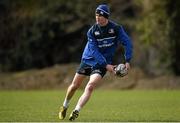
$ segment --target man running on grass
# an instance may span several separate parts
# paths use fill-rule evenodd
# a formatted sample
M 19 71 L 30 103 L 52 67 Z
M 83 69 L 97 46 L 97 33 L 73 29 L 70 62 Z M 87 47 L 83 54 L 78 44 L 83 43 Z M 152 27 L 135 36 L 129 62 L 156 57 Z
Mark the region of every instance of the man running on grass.
M 102 4 L 97 7 L 95 12 L 96 22 L 88 31 L 87 34 L 88 40 L 81 59 L 81 62 L 72 82 L 68 88 L 67 91 L 65 99 L 63 105 L 60 110 L 59 115 L 59 119 L 64 119 L 66 115 L 66 112 L 68 108 L 70 100 L 74 94 L 75 92 L 80 86 L 82 82 L 86 76 L 89 76 L 89 80 L 82 95 L 79 99 L 75 108 L 70 115 L 69 120 L 71 121 L 75 120 L 78 116 L 80 111 L 82 108 L 88 101 L 89 100 L 94 88 L 103 77 L 106 73 L 107 70 L 111 73 L 115 74 L 114 67 L 116 66 L 112 65 L 112 60 L 115 53 L 116 47 L 120 44 L 124 45 L 125 51 L 125 58 L 126 62 L 125 65 L 127 70 L 131 69 L 130 68 L 130 62 L 132 55 L 132 44 L 130 39 L 124 30 L 123 27 L 108 19 L 110 14 L 109 8 L 106 4 Z

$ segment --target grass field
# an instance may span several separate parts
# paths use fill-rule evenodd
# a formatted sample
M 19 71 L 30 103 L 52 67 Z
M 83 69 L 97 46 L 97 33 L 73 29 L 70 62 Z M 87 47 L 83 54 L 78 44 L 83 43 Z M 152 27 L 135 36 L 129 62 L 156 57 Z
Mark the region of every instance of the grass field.
M 80 122 L 85 121 L 104 121 L 108 122 L 113 121 L 111 122 L 123 121 L 121 122 L 128 121 L 180 121 L 180 91 L 176 90 L 172 91 L 171 90 L 147 91 L 140 91 L 136 90 L 130 91 L 105 90 L 107 91 L 100 90 L 96 90 L 93 95 L 91 99 L 83 109 L 81 110 L 80 115 L 76 121 Z M 65 94 L 65 90 L 55 91 L 0 91 L 0 121 L 17 121 L 15 122 L 24 121 L 32 122 L 34 121 L 41 122 L 39 121 L 47 122 L 45 121 L 54 122 L 52 121 L 59 122 L 58 115 L 59 107 L 63 100 Z M 75 95 L 71 102 L 67 115 L 68 117 L 75 104 L 82 91 L 78 91 Z M 67 116 L 63 122 L 69 121 Z

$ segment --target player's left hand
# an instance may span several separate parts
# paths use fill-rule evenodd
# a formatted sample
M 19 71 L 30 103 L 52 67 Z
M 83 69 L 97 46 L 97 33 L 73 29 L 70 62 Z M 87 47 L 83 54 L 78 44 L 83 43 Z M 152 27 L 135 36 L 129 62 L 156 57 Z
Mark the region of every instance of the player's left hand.
M 130 71 L 131 66 L 130 68 L 130 63 L 126 62 L 125 64 L 127 72 L 129 69 Z

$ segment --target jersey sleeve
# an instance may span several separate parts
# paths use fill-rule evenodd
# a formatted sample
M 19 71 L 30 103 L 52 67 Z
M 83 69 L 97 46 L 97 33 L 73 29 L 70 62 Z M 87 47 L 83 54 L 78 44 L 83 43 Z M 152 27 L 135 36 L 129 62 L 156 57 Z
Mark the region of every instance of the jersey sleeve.
M 124 46 L 125 50 L 125 56 L 126 62 L 130 62 L 131 58 L 132 58 L 132 54 L 133 48 L 131 39 L 129 37 L 125 31 L 122 26 L 119 26 L 118 33 L 118 39 L 119 43 L 120 43 Z
M 107 62 L 104 56 L 99 52 L 98 47 L 97 41 L 94 36 L 93 33 L 93 32 L 91 29 L 87 32 L 88 42 L 89 49 L 93 57 L 97 62 L 100 66 L 105 67 L 106 67 L 107 63 Z

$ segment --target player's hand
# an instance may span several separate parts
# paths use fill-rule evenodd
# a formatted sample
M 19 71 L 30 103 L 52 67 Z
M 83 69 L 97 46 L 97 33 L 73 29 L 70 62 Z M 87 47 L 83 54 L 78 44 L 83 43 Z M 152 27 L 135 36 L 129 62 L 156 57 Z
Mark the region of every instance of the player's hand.
M 130 68 L 130 63 L 126 62 L 125 64 L 127 72 L 129 69 L 130 71 L 131 66 Z
M 111 73 L 115 74 L 114 68 L 116 67 L 113 65 L 107 64 L 109 65 L 106 65 L 107 72 L 108 71 Z

